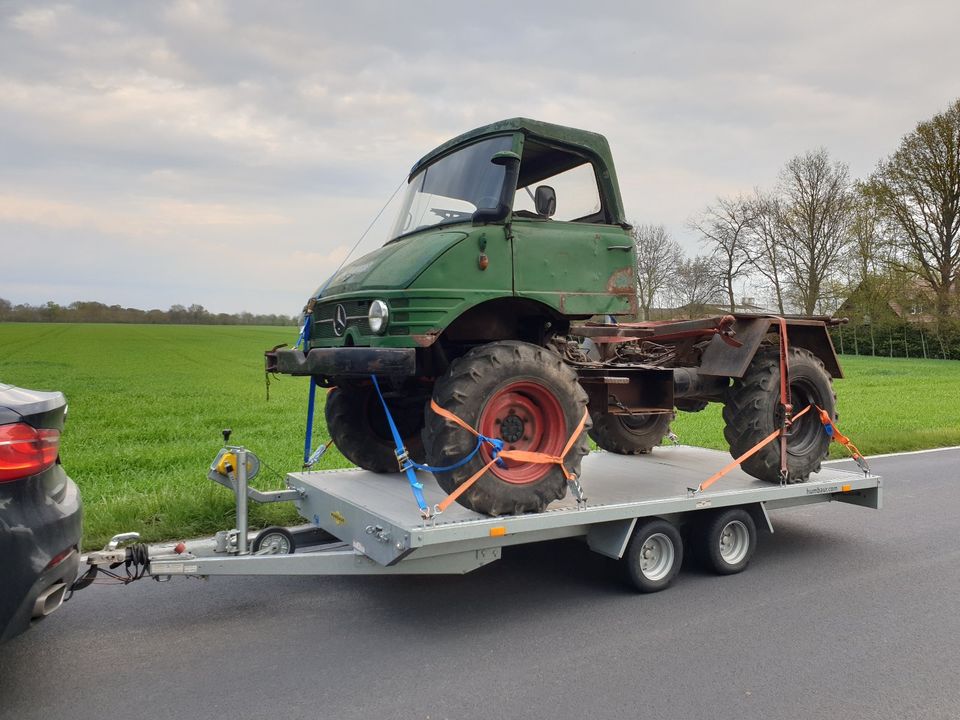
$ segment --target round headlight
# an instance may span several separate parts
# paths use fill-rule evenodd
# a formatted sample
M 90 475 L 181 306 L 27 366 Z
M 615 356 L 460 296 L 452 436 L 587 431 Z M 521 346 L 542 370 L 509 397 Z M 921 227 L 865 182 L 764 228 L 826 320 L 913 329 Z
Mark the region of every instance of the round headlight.
M 386 303 L 381 300 L 374 300 L 370 305 L 368 313 L 368 320 L 371 331 L 377 334 L 382 334 L 386 329 L 388 323 L 389 313 L 389 309 Z

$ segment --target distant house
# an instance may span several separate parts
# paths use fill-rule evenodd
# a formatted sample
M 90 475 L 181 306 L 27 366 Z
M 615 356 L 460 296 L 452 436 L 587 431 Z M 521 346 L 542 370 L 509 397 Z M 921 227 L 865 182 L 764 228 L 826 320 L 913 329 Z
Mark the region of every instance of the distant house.
M 857 322 L 872 323 L 906 322 L 914 324 L 930 324 L 936 321 L 934 313 L 935 302 L 930 290 L 916 278 L 897 294 L 895 299 L 879 282 L 861 281 L 839 307 L 834 314 L 838 316 L 846 316 Z

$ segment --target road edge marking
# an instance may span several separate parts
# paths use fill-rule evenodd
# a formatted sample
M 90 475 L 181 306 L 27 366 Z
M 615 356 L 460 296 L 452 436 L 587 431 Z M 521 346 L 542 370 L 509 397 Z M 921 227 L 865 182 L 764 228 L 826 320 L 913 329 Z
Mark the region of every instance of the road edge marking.
M 863 455 L 869 460 L 891 457 L 905 456 L 944 451 L 956 450 L 960 450 L 960 446 L 944 447 L 913 451 L 906 451 L 872 455 Z M 821 464 L 833 464 L 852 461 L 852 458 L 840 458 L 825 461 Z

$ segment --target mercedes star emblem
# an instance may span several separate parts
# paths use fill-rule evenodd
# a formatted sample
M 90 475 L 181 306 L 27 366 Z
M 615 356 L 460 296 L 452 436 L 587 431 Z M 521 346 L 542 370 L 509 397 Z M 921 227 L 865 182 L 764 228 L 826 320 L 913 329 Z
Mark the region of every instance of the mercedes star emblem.
M 336 308 L 333 324 L 333 328 L 335 335 L 339 337 L 343 335 L 347 326 L 347 316 L 345 308 L 342 304 L 338 304 Z

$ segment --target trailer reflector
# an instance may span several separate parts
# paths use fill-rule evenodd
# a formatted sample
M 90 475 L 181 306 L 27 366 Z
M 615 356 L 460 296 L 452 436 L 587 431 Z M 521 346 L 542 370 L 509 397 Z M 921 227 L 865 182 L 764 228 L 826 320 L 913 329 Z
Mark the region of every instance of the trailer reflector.
M 841 491 L 845 493 L 851 491 L 852 487 L 850 484 L 846 484 L 842 486 Z
M 490 528 L 489 535 L 492 537 L 500 537 L 506 535 L 506 526 L 498 526 Z

